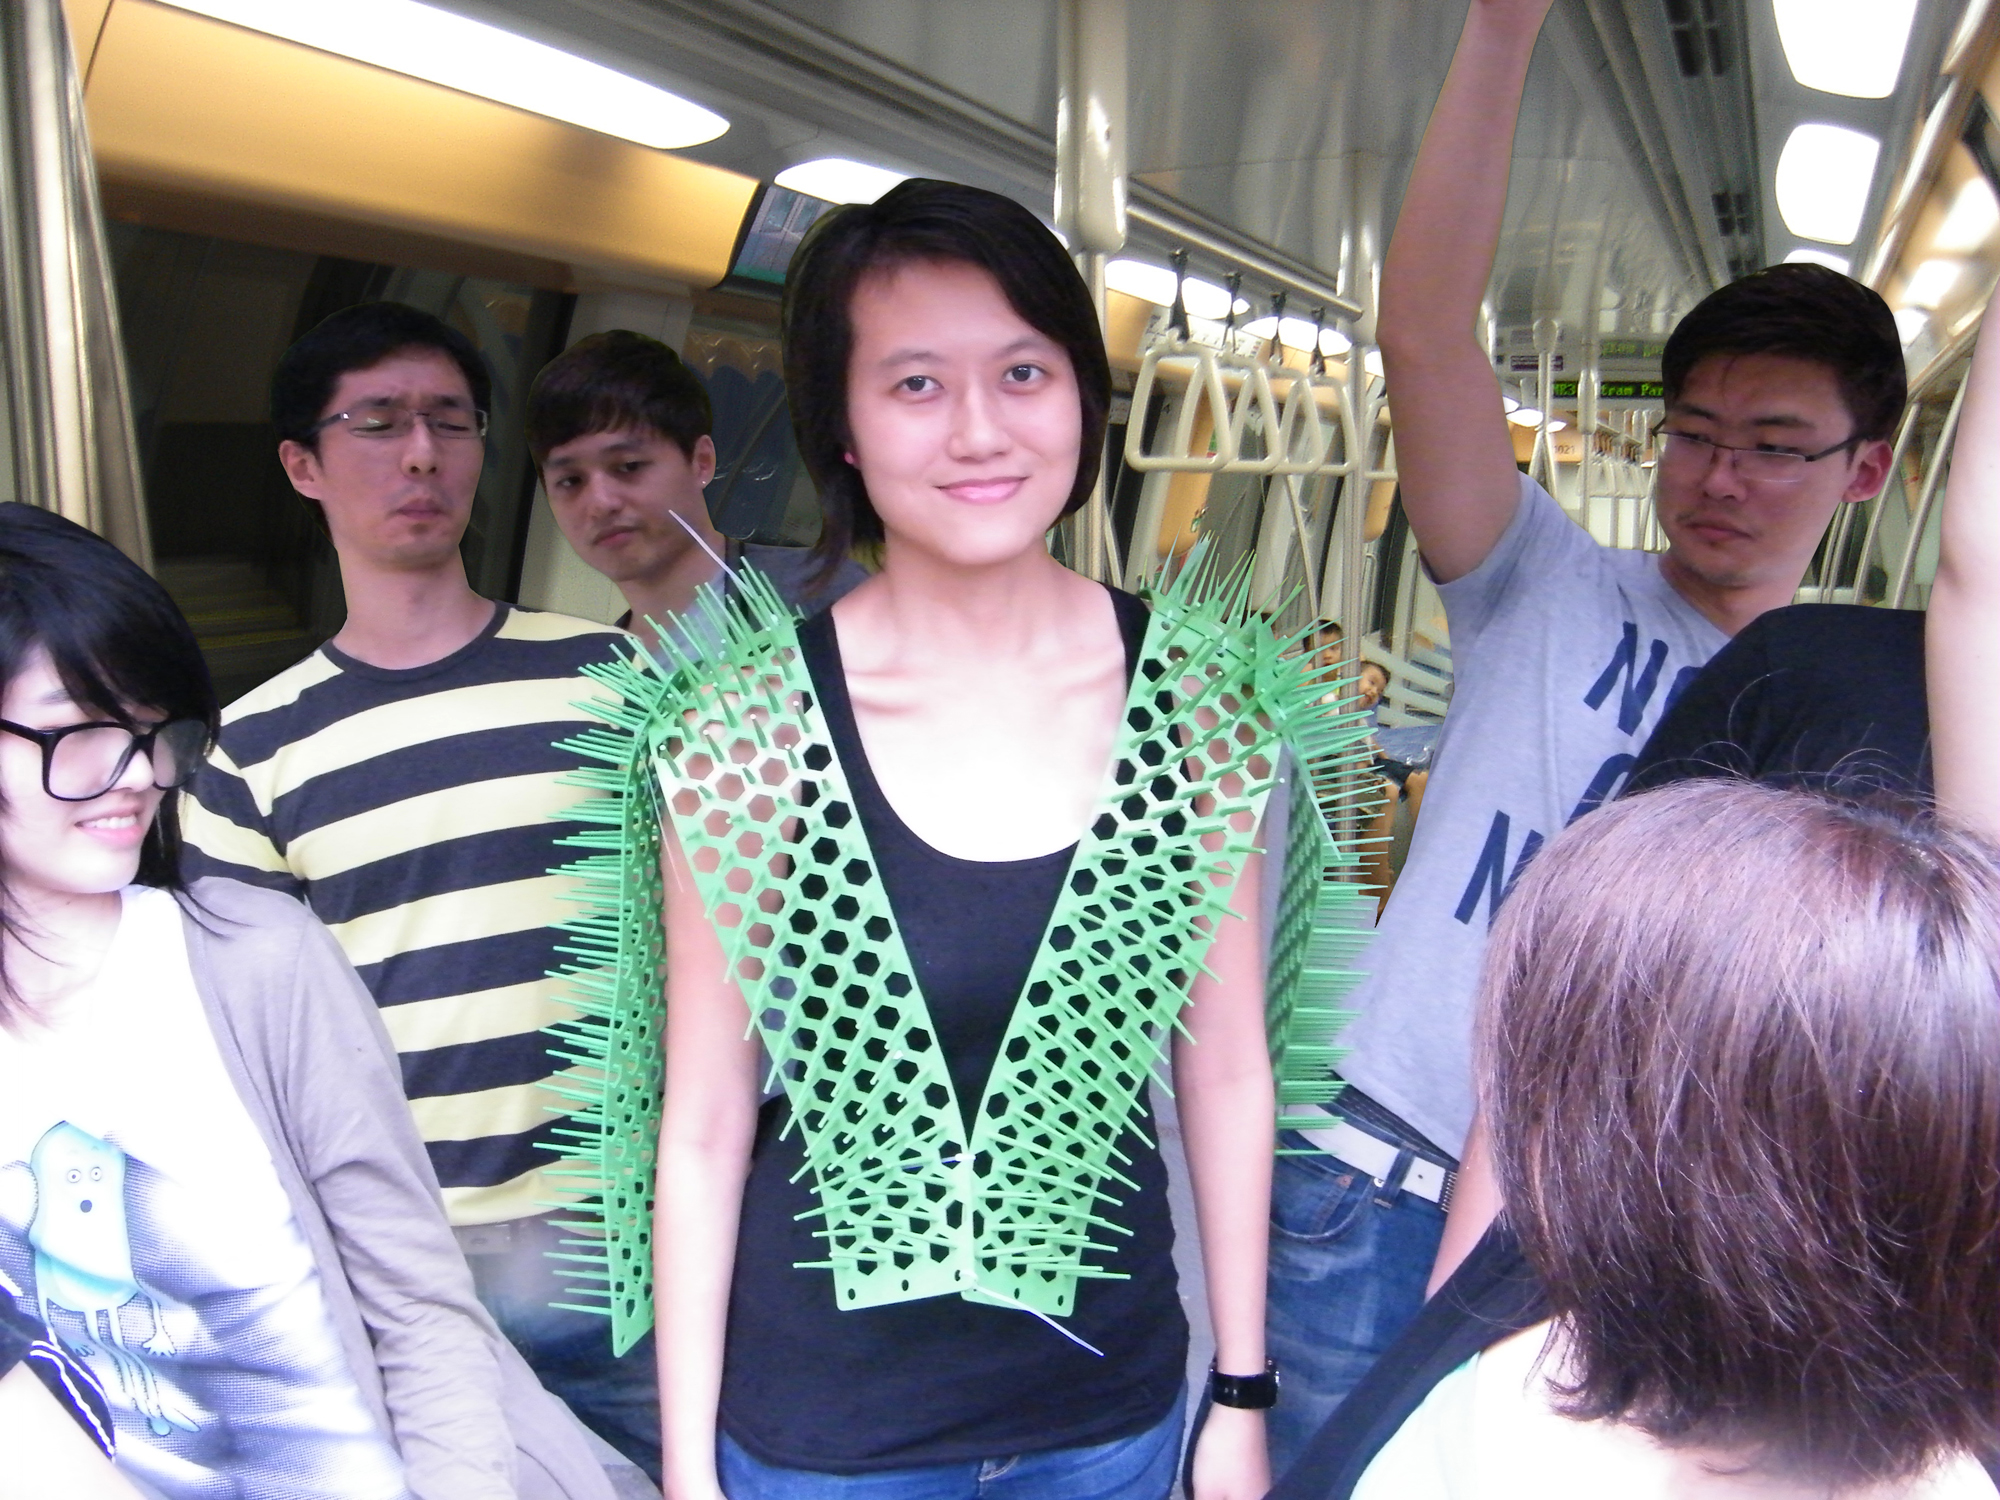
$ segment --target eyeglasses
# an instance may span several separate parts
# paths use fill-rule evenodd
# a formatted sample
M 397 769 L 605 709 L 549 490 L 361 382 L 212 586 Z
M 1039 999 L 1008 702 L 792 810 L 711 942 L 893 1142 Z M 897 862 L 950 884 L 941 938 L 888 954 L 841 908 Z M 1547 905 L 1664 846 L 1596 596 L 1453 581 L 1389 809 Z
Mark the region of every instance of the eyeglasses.
M 472 440 L 485 437 L 488 427 L 488 414 L 481 410 L 448 406 L 421 410 L 386 403 L 366 406 L 328 416 L 315 423 L 311 431 L 316 433 L 336 424 L 343 424 L 350 434 L 363 438 L 393 440 L 409 435 L 418 421 L 422 421 L 434 437 L 443 440 Z
M 114 722 L 88 722 L 51 729 L 35 729 L 0 718 L 0 730 L 37 743 L 42 754 L 42 781 L 45 792 L 56 800 L 78 802 L 91 800 L 111 790 L 122 779 L 135 755 L 146 754 L 152 762 L 154 787 L 166 791 L 186 784 L 199 769 L 208 746 L 208 728 L 200 719 L 174 719 L 139 732 Z
M 1805 476 L 1805 466 L 1851 448 L 1863 440 L 1858 434 L 1815 453 L 1759 446 L 1747 447 L 1719 443 L 1705 436 L 1656 428 L 1655 436 L 1660 440 L 1660 465 L 1684 474 L 1705 473 L 1718 452 L 1730 454 L 1737 474 L 1745 480 L 1778 485 L 1799 483 Z

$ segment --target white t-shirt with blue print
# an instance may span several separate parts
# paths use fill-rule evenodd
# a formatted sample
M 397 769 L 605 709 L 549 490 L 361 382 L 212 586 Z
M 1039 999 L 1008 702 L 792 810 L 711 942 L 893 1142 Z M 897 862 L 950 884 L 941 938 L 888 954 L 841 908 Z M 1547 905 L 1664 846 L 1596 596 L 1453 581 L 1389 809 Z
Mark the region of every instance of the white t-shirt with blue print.
M 330 1318 L 316 1265 L 264 1141 L 230 1079 L 194 985 L 178 904 L 163 890 L 127 888 L 117 933 L 96 977 L 41 1018 L 0 1028 L 0 1283 L 89 1366 L 108 1396 L 122 1471 L 167 1500 L 406 1500 L 401 1458 L 365 1403 Z
M 1537 484 L 1522 476 L 1520 506 L 1505 533 L 1478 569 L 1439 588 L 1448 619 L 1454 668 L 1453 696 L 1408 858 L 1363 964 L 1368 973 L 1350 1000 L 1358 1018 L 1344 1031 L 1341 1075 L 1452 1155 L 1460 1154 L 1475 1109 L 1470 1057 L 1474 994 L 1490 922 L 1506 888 L 1542 845 L 1570 821 L 1616 793 L 1664 709 L 1728 638 L 1664 580 L 1657 555 L 1602 547 Z

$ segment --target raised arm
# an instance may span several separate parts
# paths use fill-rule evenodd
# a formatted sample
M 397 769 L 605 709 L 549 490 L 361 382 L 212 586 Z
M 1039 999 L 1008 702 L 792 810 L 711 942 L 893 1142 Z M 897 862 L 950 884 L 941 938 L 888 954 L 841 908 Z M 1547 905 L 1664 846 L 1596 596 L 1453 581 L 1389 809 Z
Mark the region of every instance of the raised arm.
M 1392 409 L 1403 504 L 1427 565 L 1441 583 L 1475 570 L 1506 531 L 1518 504 L 1519 480 L 1494 373 L 1476 325 L 1491 274 L 1503 217 L 1516 119 L 1534 42 L 1551 0 L 1473 0 L 1451 67 L 1423 138 L 1383 267 L 1377 328 Z
M 1927 681 L 1936 795 L 1939 806 L 1990 839 L 2000 840 L 2000 332 L 1989 325 L 1981 328 L 1944 501 L 1939 559 L 1926 622 Z

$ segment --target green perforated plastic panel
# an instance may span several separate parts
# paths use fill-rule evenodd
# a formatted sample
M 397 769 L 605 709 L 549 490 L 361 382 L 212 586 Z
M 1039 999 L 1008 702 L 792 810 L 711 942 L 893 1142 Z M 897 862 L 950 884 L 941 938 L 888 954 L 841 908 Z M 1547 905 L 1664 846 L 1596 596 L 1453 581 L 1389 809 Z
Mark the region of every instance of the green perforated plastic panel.
M 573 742 L 610 766 L 596 783 L 623 791 L 619 826 L 577 840 L 626 857 L 600 853 L 578 863 L 594 911 L 574 925 L 587 1020 L 561 1030 L 574 1070 L 569 1146 L 584 1204 L 578 1257 L 579 1303 L 609 1309 L 621 1349 L 649 1325 L 645 1222 L 658 1103 L 658 816 L 671 817 L 802 1132 L 838 1305 L 856 1308 L 950 1292 L 1059 1317 L 1069 1311 L 1079 1276 L 1117 1274 L 1086 1261 L 1102 1203 L 1125 1183 L 1111 1162 L 1217 920 L 1222 919 L 1278 764 L 1280 731 L 1295 739 L 1306 770 L 1292 803 L 1279 928 L 1272 945 L 1272 1042 L 1282 1101 L 1323 1100 L 1351 939 L 1314 914 L 1345 899 L 1325 878 L 1340 861 L 1308 785 L 1335 776 L 1362 751 L 1354 715 L 1325 715 L 1318 687 L 1243 608 L 1240 586 L 1205 604 L 1198 568 L 1152 598 L 1154 613 L 1097 815 L 1074 860 L 977 1113 L 972 1141 L 828 737 L 813 705 L 789 612 L 754 578 L 733 610 L 709 605 L 722 645 L 712 658 L 665 675 L 639 658 L 598 673 L 625 701 L 614 727 Z M 670 800 L 662 807 L 647 764 L 655 756 Z

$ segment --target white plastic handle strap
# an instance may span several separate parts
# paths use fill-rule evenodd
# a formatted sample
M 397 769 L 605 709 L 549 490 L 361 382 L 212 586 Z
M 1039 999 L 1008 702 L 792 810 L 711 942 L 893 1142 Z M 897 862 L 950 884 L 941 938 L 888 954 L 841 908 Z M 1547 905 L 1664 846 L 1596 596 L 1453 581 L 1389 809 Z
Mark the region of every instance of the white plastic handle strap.
M 1217 358 L 1218 380 L 1222 369 L 1241 373 L 1243 378 L 1228 416 L 1231 443 L 1234 453 L 1224 472 L 1248 474 L 1267 474 L 1276 472 L 1284 454 L 1278 447 L 1283 427 L 1283 418 L 1271 383 L 1269 367 L 1260 361 L 1250 361 L 1225 355 Z M 1259 458 L 1243 457 L 1244 439 L 1253 410 L 1260 415 L 1266 454 Z
M 1309 374 L 1293 375 L 1285 400 L 1277 437 L 1271 446 L 1277 460 L 1271 471 L 1276 474 L 1310 476 L 1329 472 L 1329 458 L 1335 433 L 1322 419 L 1319 412 L 1319 391 L 1330 390 L 1338 404 L 1342 393 L 1338 386 Z M 1336 466 L 1344 471 L 1344 462 Z
M 1132 411 L 1139 419 L 1128 424 L 1125 457 L 1127 467 L 1140 472 L 1219 472 L 1237 457 L 1230 402 L 1213 351 L 1202 345 L 1173 340 L 1155 345 L 1144 354 L 1132 395 Z M 1162 362 L 1190 363 L 1192 367 L 1169 445 L 1161 452 L 1149 453 L 1144 450 L 1144 414 L 1148 411 Z M 1191 453 L 1196 415 L 1205 395 L 1211 413 L 1214 451 L 1201 454 Z

